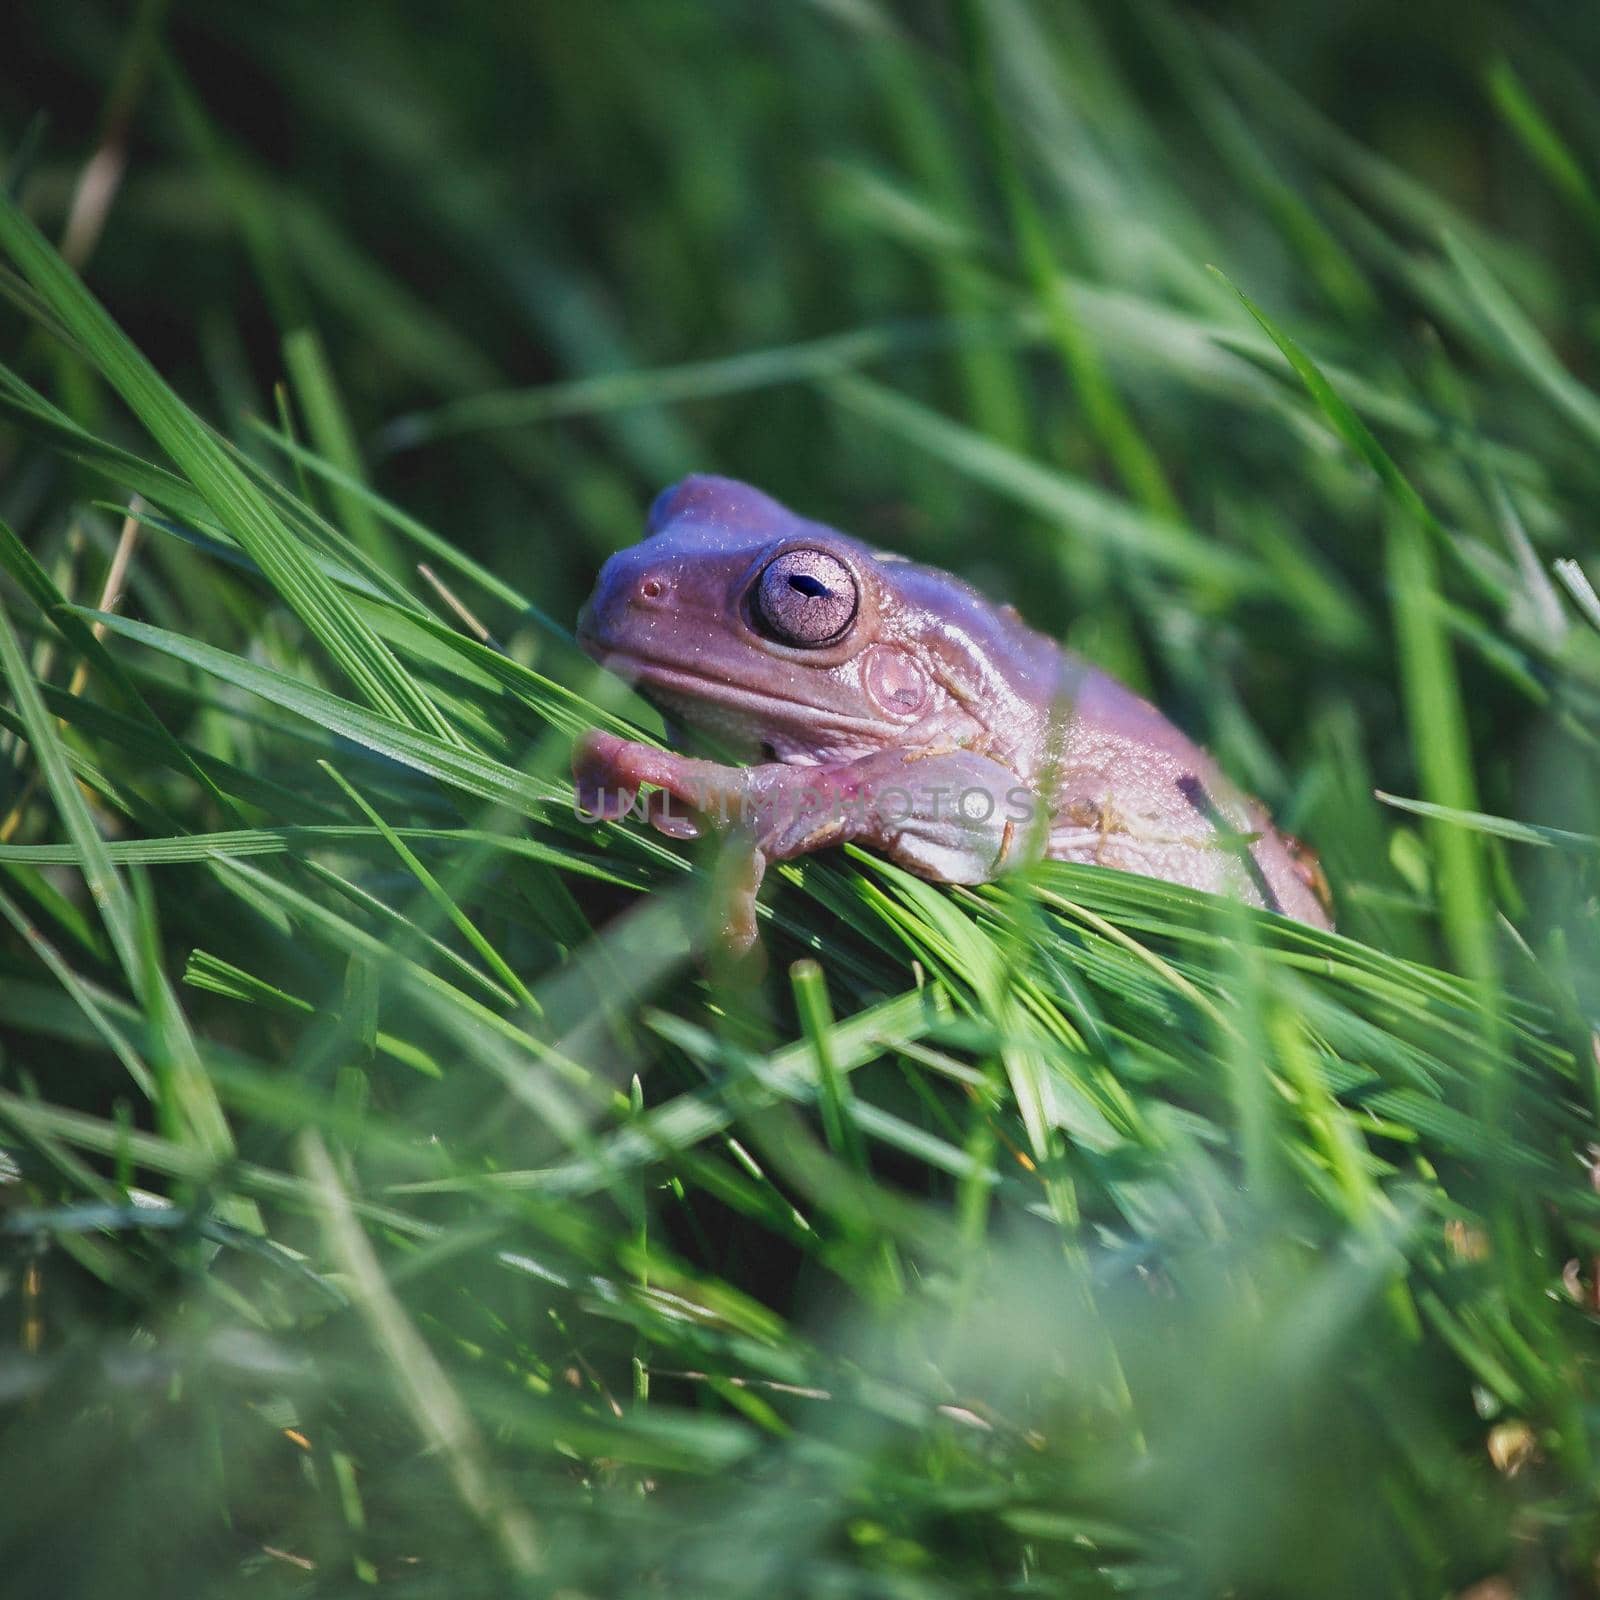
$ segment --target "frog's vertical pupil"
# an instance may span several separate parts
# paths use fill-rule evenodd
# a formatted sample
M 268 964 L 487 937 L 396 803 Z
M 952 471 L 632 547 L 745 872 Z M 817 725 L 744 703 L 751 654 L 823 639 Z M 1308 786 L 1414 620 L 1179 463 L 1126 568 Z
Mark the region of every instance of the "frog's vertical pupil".
M 768 636 L 788 645 L 815 648 L 841 639 L 855 618 L 860 598 L 854 576 L 848 565 L 828 551 L 812 548 L 792 548 L 774 557 L 760 574 L 751 596 L 752 618 Z

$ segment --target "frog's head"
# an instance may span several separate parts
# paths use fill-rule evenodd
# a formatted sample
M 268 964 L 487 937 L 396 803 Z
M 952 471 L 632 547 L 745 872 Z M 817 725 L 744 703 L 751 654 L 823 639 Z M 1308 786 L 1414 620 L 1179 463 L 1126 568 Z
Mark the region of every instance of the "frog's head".
M 756 489 L 728 479 L 696 475 L 661 494 L 650 510 L 645 539 L 609 558 L 579 619 L 578 641 L 595 658 L 631 681 L 667 712 L 689 724 L 794 763 L 847 758 L 895 743 L 947 700 L 948 663 L 953 659 L 950 606 L 911 592 L 931 577 L 975 600 L 955 581 L 871 552 L 860 542 L 798 516 Z

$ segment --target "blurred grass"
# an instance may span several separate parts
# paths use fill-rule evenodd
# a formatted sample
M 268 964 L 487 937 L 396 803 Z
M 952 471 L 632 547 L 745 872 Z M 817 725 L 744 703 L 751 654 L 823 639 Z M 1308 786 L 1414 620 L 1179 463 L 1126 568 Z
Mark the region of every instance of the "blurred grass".
M 0 80 L 0 1308 L 0 1567 L 17 1593 L 744 1595 L 1574 1595 L 1597 1587 L 1596 1395 L 1600 650 L 1595 534 L 1596 23 L 1581 9 L 826 3 L 520 7 L 260 7 L 67 0 L 26 9 Z M 693 468 L 729 471 L 869 538 L 959 570 L 1155 697 L 1323 854 L 1342 930 L 1329 936 L 1143 879 L 1059 865 L 976 891 L 929 886 L 855 849 L 774 872 L 764 987 L 730 990 L 689 957 L 717 863 L 634 828 L 580 825 L 565 776 L 571 737 L 596 722 L 655 737 L 655 715 L 576 654 L 568 626 L 605 552 L 633 539 L 652 493 Z

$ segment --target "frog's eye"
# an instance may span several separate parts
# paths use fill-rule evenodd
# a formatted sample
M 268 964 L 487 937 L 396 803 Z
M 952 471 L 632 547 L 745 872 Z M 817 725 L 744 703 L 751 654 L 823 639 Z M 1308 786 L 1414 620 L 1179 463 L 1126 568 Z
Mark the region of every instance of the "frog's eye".
M 761 573 L 752 598 L 756 620 L 778 641 L 795 646 L 818 647 L 832 643 L 843 635 L 856 615 L 859 597 L 855 580 L 846 564 L 823 550 L 802 548 L 785 551 L 773 559 Z

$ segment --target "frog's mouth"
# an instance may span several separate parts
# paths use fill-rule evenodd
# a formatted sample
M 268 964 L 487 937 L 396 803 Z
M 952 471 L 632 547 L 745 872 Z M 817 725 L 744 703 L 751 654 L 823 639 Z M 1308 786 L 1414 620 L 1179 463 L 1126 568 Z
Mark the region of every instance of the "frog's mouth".
M 813 701 L 788 698 L 697 671 L 679 661 L 669 661 L 609 645 L 580 627 L 579 642 L 604 668 L 617 674 L 683 725 L 719 734 L 740 736 L 755 745 L 788 744 L 797 737 L 807 747 L 875 749 L 883 741 L 884 724 Z

